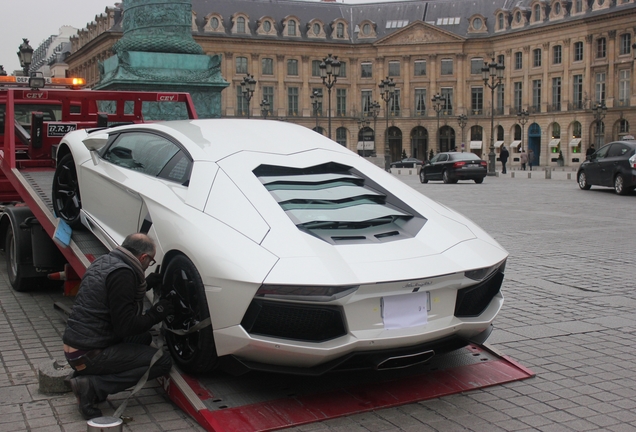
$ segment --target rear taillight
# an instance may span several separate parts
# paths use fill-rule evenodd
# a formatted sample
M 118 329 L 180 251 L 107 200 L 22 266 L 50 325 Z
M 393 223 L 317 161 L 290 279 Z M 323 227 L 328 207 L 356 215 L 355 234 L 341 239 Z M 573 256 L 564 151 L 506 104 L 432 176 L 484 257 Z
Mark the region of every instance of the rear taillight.
M 629 161 L 630 167 L 636 169 L 636 153 L 629 158 Z
M 454 168 L 459 168 L 467 164 L 465 163 L 467 162 L 461 161 L 457 162 L 454 162 L 453 167 Z
M 480 164 L 481 166 L 486 167 L 487 167 L 487 162 L 485 161 L 481 161 Z

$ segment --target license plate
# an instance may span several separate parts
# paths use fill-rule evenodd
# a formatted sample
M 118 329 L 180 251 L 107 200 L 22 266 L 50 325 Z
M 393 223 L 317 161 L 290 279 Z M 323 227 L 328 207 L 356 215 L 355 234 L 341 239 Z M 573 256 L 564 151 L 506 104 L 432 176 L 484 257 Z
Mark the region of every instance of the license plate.
M 383 297 L 381 301 L 383 323 L 385 329 L 397 329 L 413 327 L 427 324 L 428 320 L 428 311 L 430 311 L 430 291 L 421 292 L 399 295 Z

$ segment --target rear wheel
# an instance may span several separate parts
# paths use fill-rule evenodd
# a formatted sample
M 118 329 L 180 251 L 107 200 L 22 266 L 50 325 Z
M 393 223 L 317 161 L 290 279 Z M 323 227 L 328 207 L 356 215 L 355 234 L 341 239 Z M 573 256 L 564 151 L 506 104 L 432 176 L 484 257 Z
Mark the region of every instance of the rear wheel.
M 475 183 L 479 184 L 483 183 L 484 179 L 482 178 L 476 178 L 475 180 L 474 178 Z
M 442 174 L 443 183 L 448 184 L 452 182 L 450 176 L 448 172 L 448 170 L 444 170 Z
M 586 173 L 584 171 L 580 171 L 577 178 L 580 189 L 584 190 L 588 190 L 592 187 L 591 186 L 587 181 Z
M 630 189 L 625 187 L 623 174 L 618 173 L 620 174 L 617 174 L 614 180 L 614 189 L 617 194 L 621 195 L 625 195 L 629 193 Z
M 427 180 L 425 174 L 423 170 L 421 170 L 420 173 L 419 178 L 420 176 L 420 182 L 426 184 L 424 183 L 428 183 L 428 178 Z
M 172 322 L 166 325 L 169 329 L 178 330 L 186 330 L 209 317 L 209 312 L 203 284 L 199 273 L 190 259 L 183 255 L 177 255 L 169 263 L 166 269 L 163 286 L 166 293 L 171 292 L 168 296 L 175 304 L 176 313 Z M 218 361 L 214 340 L 212 326 L 208 325 L 192 333 L 181 335 L 166 331 L 165 339 L 171 354 L 180 368 L 189 373 L 203 373 L 214 369 Z
M 13 227 L 11 225 L 7 231 L 5 242 L 5 247 L 7 270 L 9 281 L 12 287 L 17 291 L 22 292 L 27 291 L 32 287 L 27 283 L 28 279 L 24 278 L 22 273 L 23 273 L 18 262 L 18 246 Z
M 54 174 L 52 196 L 53 206 L 55 214 L 71 226 L 77 226 L 80 222 L 81 199 L 75 164 L 72 155 L 68 154 L 61 159 Z

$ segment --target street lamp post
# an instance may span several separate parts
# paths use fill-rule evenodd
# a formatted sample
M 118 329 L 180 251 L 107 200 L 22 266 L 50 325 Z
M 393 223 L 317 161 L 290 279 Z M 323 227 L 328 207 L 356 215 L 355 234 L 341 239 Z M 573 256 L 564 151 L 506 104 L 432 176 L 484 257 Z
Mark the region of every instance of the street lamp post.
M 519 123 L 522 125 L 521 148 L 525 149 L 524 143 L 525 129 L 525 124 L 528 122 L 529 112 L 525 109 L 518 111 L 517 115 L 519 119 Z
M 364 113 L 361 116 L 357 121 L 359 129 L 362 133 L 362 141 L 363 145 L 362 154 L 363 157 L 366 157 L 366 144 L 364 138 L 364 130 L 370 125 L 370 121 L 369 119 L 364 117 Z
M 490 143 L 490 147 L 488 169 L 487 175 L 492 176 L 496 175 L 495 166 L 496 158 L 494 148 L 494 90 L 502 84 L 503 72 L 506 66 L 496 63 L 494 57 L 490 63 L 485 62 L 482 71 L 482 77 L 486 86 L 491 89 L 491 122 Z
M 253 76 L 248 74 L 248 75 L 244 77 L 241 83 L 242 93 L 243 96 L 247 102 L 247 118 L 250 119 L 250 102 L 253 96 L 255 90 L 255 86 L 257 81 L 253 78 Z
M 263 99 L 260 105 L 261 109 L 261 113 L 263 118 L 266 119 L 270 109 L 270 104 L 268 100 L 267 99 Z
M 389 171 L 390 167 L 389 140 L 388 130 L 389 112 L 389 102 L 393 99 L 395 92 L 395 83 L 392 78 L 387 77 L 379 83 L 380 94 L 383 100 L 384 100 L 386 104 L 385 115 L 386 119 L 385 140 L 384 150 L 385 166 L 385 170 Z
M 319 66 L 321 79 L 323 83 L 328 89 L 328 135 L 331 140 L 332 136 L 331 131 L 331 90 L 337 81 L 339 75 L 341 62 L 337 60 L 337 56 L 332 56 L 332 54 L 328 54 L 328 56 L 322 60 Z
M 464 152 L 465 145 L 464 134 L 464 129 L 467 123 L 467 116 L 464 114 L 462 114 L 458 116 L 458 122 L 460 127 L 462 131 L 462 152 Z
M 432 97 L 433 108 L 436 113 L 437 119 L 437 130 L 436 134 L 437 140 L 437 150 L 438 154 L 441 150 L 440 131 L 439 123 L 440 121 L 440 114 L 443 107 L 442 102 L 443 104 L 444 98 L 438 93 Z
M 315 130 L 318 131 L 318 110 L 321 106 L 323 97 L 322 92 L 318 91 L 319 90 L 314 90 L 312 95 L 310 97 L 312 100 L 311 105 L 312 103 L 313 113 L 316 119 L 316 125 Z
M 374 152 L 377 147 L 376 148 L 377 130 L 377 118 L 380 112 L 380 110 L 381 106 L 379 102 L 375 101 L 374 101 L 370 104 L 369 109 L 369 115 L 373 116 L 374 122 L 374 127 L 373 131 L 374 135 Z
M 597 149 L 601 148 L 601 127 L 602 121 L 606 115 L 607 111 L 607 108 L 604 100 L 599 103 L 595 103 L 592 109 L 593 114 L 595 119 L 596 126 L 597 144 Z
M 28 39 L 24 38 L 23 37 L 23 41 L 20 45 L 17 54 L 20 60 L 20 64 L 23 69 L 23 76 L 29 76 L 29 68 L 32 63 L 33 49 L 30 45 Z

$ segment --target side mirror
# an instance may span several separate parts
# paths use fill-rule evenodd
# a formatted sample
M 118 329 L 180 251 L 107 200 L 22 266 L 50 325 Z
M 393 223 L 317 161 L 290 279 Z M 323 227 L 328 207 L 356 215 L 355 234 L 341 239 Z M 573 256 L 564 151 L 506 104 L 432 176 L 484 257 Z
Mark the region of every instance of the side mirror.
M 84 139 L 83 142 L 88 150 L 92 152 L 93 151 L 97 151 L 104 147 L 107 143 L 109 139 L 109 135 L 104 133 L 99 134 L 93 134 Z

